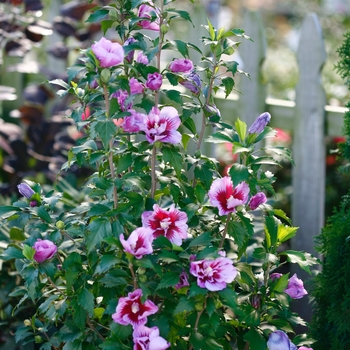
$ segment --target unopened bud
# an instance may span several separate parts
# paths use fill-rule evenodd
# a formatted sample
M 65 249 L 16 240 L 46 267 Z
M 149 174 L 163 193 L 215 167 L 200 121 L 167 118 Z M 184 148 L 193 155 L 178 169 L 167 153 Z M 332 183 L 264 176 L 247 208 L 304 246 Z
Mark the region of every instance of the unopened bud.
M 100 75 L 101 77 L 101 81 L 104 83 L 108 83 L 108 82 L 110 78 L 111 74 L 109 69 L 105 68 L 106 69 L 103 69 Z
M 147 276 L 145 275 L 139 275 L 139 278 L 138 278 L 140 282 L 145 283 L 147 280 Z
M 146 269 L 142 267 L 139 267 L 137 270 L 138 275 L 144 275 L 146 271 Z
M 168 25 L 164 24 L 162 24 L 161 27 L 161 32 L 162 34 L 166 34 L 167 33 L 169 29 Z
M 66 224 L 62 221 L 60 220 L 56 222 L 56 227 L 61 230 L 64 229 L 65 225 Z

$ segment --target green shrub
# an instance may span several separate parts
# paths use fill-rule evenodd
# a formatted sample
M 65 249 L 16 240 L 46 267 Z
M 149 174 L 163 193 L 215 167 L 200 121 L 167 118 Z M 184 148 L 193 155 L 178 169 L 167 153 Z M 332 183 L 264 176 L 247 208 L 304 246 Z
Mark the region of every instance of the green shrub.
M 344 197 L 340 206 L 329 219 L 318 238 L 318 250 L 324 256 L 324 260 L 322 272 L 317 275 L 313 282 L 313 295 L 315 303 L 313 320 L 311 323 L 311 333 L 313 338 L 317 340 L 317 343 L 313 345 L 314 350 L 319 350 L 342 349 L 346 350 L 350 349 L 350 233 L 349 229 L 350 225 L 350 194 Z

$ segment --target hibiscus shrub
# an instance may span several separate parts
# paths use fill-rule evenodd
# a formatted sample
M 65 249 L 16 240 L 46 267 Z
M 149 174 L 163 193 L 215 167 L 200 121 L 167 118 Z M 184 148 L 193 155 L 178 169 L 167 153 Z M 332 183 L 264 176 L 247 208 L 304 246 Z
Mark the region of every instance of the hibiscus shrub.
M 297 230 L 282 210 L 275 209 L 268 204 L 266 194 L 273 194 L 274 176 L 265 166 L 279 162 L 256 147 L 266 138 L 275 134 L 268 125 L 271 115 L 262 113 L 249 128 L 238 118 L 233 126 L 223 122 L 214 100 L 216 91 L 223 90 L 228 97 L 234 86 L 234 75 L 241 72 L 236 61 L 223 61 L 222 54 L 231 55 L 239 44 L 238 38 L 249 39 L 241 29 L 215 30 L 209 21 L 203 42 L 210 50 L 210 57 L 202 57 L 203 67 L 190 61 L 191 49 L 202 53 L 198 47 L 180 40 L 169 41 L 165 36 L 173 20 L 191 21 L 188 12 L 171 8 L 168 2 L 158 4 L 136 1 L 115 1 L 109 6 L 96 8 L 87 21 L 100 21 L 104 32 L 113 27 L 123 45 L 103 37 L 82 53 L 79 63 L 68 69 L 68 82 L 58 79 L 51 82 L 60 86 L 59 96 L 74 95 L 78 106 L 70 116 L 85 136 L 70 151 L 63 170 L 75 164 L 81 166 L 86 163 L 95 169 L 81 190 L 86 197 L 82 203 L 68 194 L 52 191 L 44 193 L 41 186 L 27 181 L 18 186 L 24 198 L 0 210 L 3 225 L 16 233 L 17 240 L 2 253 L 4 260 L 16 259 L 16 266 L 24 281 L 24 286 L 14 291 L 13 295 L 22 296 L 19 306 L 28 299 L 37 303 L 37 313 L 30 315 L 16 334 L 17 341 L 42 343 L 40 349 L 176 349 L 290 349 L 311 342 L 306 336 L 295 336 L 292 343 L 286 333 L 293 333 L 293 326 L 303 324 L 303 320 L 290 311 L 289 304 L 307 293 L 297 276 L 281 275 L 275 271 L 286 261 L 296 262 L 308 272 L 316 260 L 307 253 L 292 251 L 277 251 L 281 244 L 295 235 Z M 240 161 L 232 165 L 228 176 L 220 177 L 216 160 L 201 154 L 206 129 L 216 130 L 205 140 L 214 144 L 230 142 Z M 162 64 L 161 53 L 171 49 L 183 57 Z M 267 150 L 273 153 L 291 160 L 290 152 L 282 147 Z M 153 40 L 145 33 L 151 30 L 159 34 Z M 84 113 L 89 108 L 90 116 Z

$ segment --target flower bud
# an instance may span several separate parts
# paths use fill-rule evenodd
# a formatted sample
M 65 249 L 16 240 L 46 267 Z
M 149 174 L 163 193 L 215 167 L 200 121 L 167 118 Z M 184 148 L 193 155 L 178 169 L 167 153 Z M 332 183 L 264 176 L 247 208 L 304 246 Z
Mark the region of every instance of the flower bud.
M 161 32 L 162 34 L 166 34 L 167 33 L 169 29 L 168 25 L 164 24 L 162 24 L 161 27 Z
M 35 192 L 34 191 L 29 185 L 25 183 L 20 183 L 22 184 L 17 185 L 18 190 L 22 196 L 26 197 L 26 198 L 30 199 Z
M 142 267 L 139 267 L 137 270 L 138 275 L 144 275 L 146 271 L 146 269 Z
M 32 325 L 30 320 L 29 319 L 25 319 L 23 322 L 25 326 L 30 327 Z
M 36 200 L 31 200 L 33 201 L 30 201 L 29 205 L 30 203 L 30 207 L 36 207 L 38 204 Z
M 271 118 L 271 115 L 267 112 L 263 113 L 262 113 L 254 122 L 248 130 L 248 133 L 251 134 L 256 133 L 254 134 L 259 134 L 264 130 L 266 126 L 269 122 Z
M 56 222 L 56 227 L 61 230 L 64 229 L 65 225 L 66 224 L 62 221 L 60 220 Z
M 39 263 L 41 263 L 53 257 L 57 251 L 57 247 L 52 241 L 48 240 L 44 240 L 38 239 L 34 244 L 33 248 L 35 249 L 34 260 Z
M 110 69 L 103 69 L 101 72 L 100 77 L 101 75 L 101 81 L 104 83 L 108 83 L 108 82 L 110 78 L 111 74 L 109 70 Z
M 263 192 L 259 192 L 251 198 L 248 205 L 249 205 L 250 209 L 253 210 L 257 209 L 260 205 L 265 203 L 267 200 L 265 195 Z
M 139 275 L 139 278 L 138 278 L 140 282 L 144 283 L 147 282 L 147 276 L 145 275 Z

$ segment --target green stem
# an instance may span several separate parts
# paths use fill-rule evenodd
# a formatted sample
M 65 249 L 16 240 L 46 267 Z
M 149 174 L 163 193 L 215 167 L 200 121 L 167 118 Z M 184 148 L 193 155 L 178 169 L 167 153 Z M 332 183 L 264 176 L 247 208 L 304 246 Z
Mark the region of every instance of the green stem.
M 94 326 L 91 321 L 89 317 L 87 316 L 86 318 L 86 322 L 91 330 L 96 333 L 97 336 L 103 341 L 105 341 L 105 339 L 100 333 Z
M 155 170 L 156 166 L 156 147 L 154 144 L 153 146 L 151 158 L 151 198 L 154 198 L 155 194 L 156 186 L 156 174 Z
M 113 152 L 114 138 L 113 136 L 109 143 L 109 153 L 108 157 L 111 176 L 111 178 L 113 182 L 113 192 L 114 208 L 115 210 L 118 206 L 118 200 L 117 189 L 114 182 L 115 182 L 116 176 L 113 159 Z M 108 90 L 106 84 L 103 84 L 104 97 L 106 108 L 106 113 L 107 119 L 109 116 L 109 95 Z
M 231 218 L 231 213 L 229 213 L 227 217 L 227 218 L 224 230 L 222 236 L 220 243 L 218 249 L 219 247 L 219 251 L 222 248 L 226 237 L 228 226 L 229 222 Z
M 133 269 L 133 265 L 131 263 L 127 266 L 129 266 L 129 269 L 131 273 L 133 280 L 133 284 L 135 291 L 138 288 L 137 283 L 137 281 L 135 273 Z

